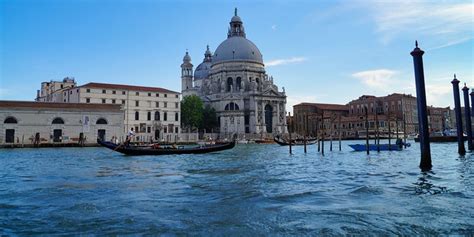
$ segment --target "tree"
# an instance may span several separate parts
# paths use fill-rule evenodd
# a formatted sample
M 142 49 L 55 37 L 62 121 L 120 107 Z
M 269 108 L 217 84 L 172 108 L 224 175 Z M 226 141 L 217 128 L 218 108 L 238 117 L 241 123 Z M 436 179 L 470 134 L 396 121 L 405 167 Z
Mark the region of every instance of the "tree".
M 215 109 L 208 105 L 203 109 L 203 118 L 202 123 L 200 127 L 201 129 L 205 129 L 208 133 L 209 132 L 218 127 L 218 124 L 217 117 Z
M 193 129 L 198 128 L 202 125 L 203 117 L 203 103 L 201 99 L 197 96 L 195 95 L 191 95 L 189 96 L 185 96 L 181 102 L 181 120 L 182 126 L 189 129 Z

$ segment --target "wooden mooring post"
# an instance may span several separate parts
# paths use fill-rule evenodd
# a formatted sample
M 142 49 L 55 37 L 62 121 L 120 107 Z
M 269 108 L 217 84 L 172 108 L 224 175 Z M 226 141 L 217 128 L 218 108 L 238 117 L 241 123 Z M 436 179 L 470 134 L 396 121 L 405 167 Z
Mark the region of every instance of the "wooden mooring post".
M 423 65 L 423 61 L 422 57 L 425 52 L 418 47 L 418 43 L 416 40 L 414 50 L 410 54 L 412 55 L 414 64 L 414 71 L 416 88 L 418 116 L 419 128 L 420 136 L 420 145 L 421 153 L 420 164 L 419 166 L 422 171 L 426 171 L 431 170 L 432 166 L 432 162 L 431 157 L 429 136 L 427 115 L 426 96 L 424 74 Z
M 305 113 L 303 118 L 304 122 L 304 129 L 303 134 L 304 132 L 303 136 L 304 148 L 304 153 L 307 153 L 307 147 L 306 138 L 308 131 L 308 115 L 306 114 Z
M 365 108 L 365 119 L 366 135 L 366 152 L 368 156 L 369 154 L 369 130 L 368 113 L 368 109 L 367 107 L 363 107 Z
M 454 73 L 454 78 L 451 82 L 453 86 L 453 91 L 455 106 L 455 113 L 456 119 L 457 133 L 458 149 L 458 153 L 461 155 L 465 155 L 466 152 L 463 139 L 463 128 L 462 121 L 461 106 L 460 99 L 459 84 L 459 80 L 456 79 L 456 75 Z
M 322 111 L 321 118 L 322 123 L 321 134 L 321 153 L 324 157 L 324 141 L 325 137 L 324 118 L 324 111 Z
M 291 132 L 291 122 L 289 121 L 287 121 L 287 127 L 289 135 L 289 154 L 292 154 L 292 147 Z M 288 114 L 289 118 L 291 118 L 291 114 L 289 111 Z
M 472 135 L 471 114 L 471 110 L 469 100 L 469 88 L 468 88 L 465 83 L 463 89 L 464 102 L 465 112 L 466 130 L 468 142 L 468 148 L 471 152 L 473 150 Z

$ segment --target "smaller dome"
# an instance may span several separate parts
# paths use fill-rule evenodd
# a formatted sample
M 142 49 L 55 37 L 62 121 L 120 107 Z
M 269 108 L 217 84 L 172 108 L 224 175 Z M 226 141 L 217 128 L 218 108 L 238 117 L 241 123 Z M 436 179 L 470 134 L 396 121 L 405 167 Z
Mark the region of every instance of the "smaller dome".
M 241 18 L 238 16 L 234 16 L 231 18 L 231 22 L 242 22 Z
M 183 62 L 190 62 L 191 61 L 191 57 L 189 55 L 187 51 L 186 52 L 186 53 L 184 57 L 183 58 Z
M 203 63 L 199 64 L 195 70 L 194 75 L 194 80 L 199 80 L 208 78 L 210 69 L 212 64 L 211 62 L 201 62 Z

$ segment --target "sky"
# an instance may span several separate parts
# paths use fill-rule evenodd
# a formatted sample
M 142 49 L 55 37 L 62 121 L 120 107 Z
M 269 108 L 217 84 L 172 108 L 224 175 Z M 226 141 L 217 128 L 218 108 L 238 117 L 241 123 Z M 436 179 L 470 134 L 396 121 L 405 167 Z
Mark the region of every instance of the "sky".
M 0 100 L 34 100 L 42 82 L 72 77 L 81 85 L 90 82 L 112 83 L 159 87 L 177 91 L 181 90 L 180 65 L 187 49 L 195 67 L 203 60 L 207 44 L 213 52 L 227 36 L 228 25 L 236 6 L 244 24 L 248 39 L 255 43 L 263 55 L 267 74 L 271 75 L 280 90 L 284 87 L 287 95 L 287 110 L 292 112 L 292 105 L 302 102 L 346 104 L 362 95 L 383 96 L 392 93 L 404 93 L 416 96 L 412 56 L 410 54 L 418 40 L 420 48 L 425 51 L 424 60 L 425 79 L 428 105 L 441 106 L 454 106 L 451 81 L 455 73 L 459 81 L 474 89 L 474 3 L 470 1 L 413 1 L 351 0 L 339 1 L 295 0 L 253 1 L 113 0 L 0 0 Z

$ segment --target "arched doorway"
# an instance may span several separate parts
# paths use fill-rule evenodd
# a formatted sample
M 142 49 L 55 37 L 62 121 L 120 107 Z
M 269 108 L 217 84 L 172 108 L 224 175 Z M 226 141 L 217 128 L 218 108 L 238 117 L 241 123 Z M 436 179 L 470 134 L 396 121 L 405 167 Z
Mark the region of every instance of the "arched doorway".
M 15 130 L 14 128 L 10 128 L 5 130 L 5 143 L 14 143 L 15 137 Z M 18 122 L 16 118 L 12 117 L 8 117 L 4 120 L 4 124 L 17 124 Z
M 265 119 L 266 129 L 267 133 L 272 133 L 273 121 L 273 109 L 271 105 L 267 104 L 265 107 Z

